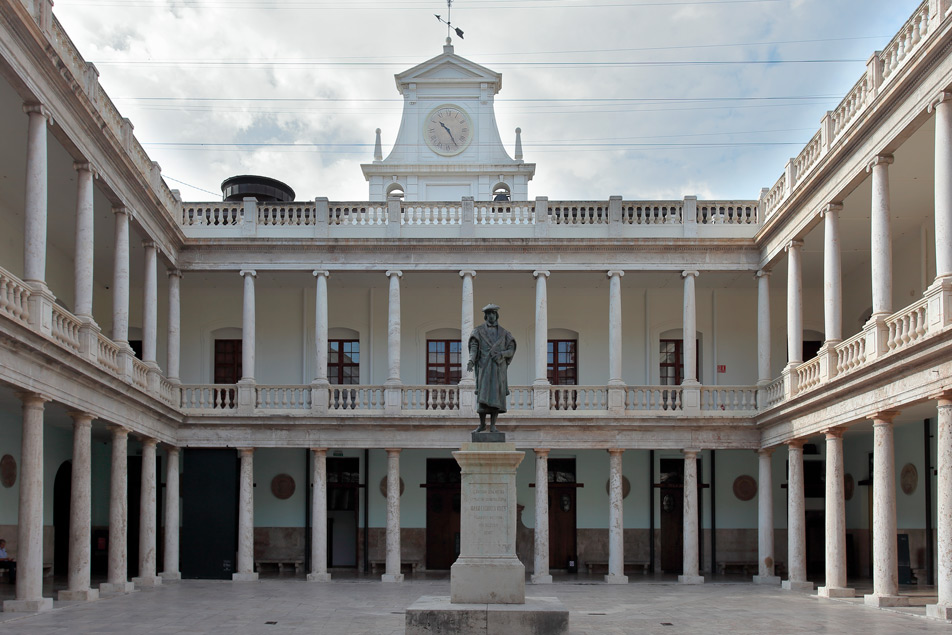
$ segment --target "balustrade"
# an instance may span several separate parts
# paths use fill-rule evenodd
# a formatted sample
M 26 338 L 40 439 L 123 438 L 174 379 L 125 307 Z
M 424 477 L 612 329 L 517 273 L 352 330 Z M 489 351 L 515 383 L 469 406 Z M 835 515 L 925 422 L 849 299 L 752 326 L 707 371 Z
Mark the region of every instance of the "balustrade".
M 29 324 L 29 299 L 32 292 L 22 281 L 5 271 L 0 270 L 0 312 L 16 321 L 25 324 Z
M 681 224 L 683 205 L 682 201 L 645 201 L 641 202 L 622 202 L 622 223 L 632 225 L 650 225 Z
M 510 393 L 508 397 L 508 411 L 521 411 L 533 409 L 533 391 L 531 387 L 516 387 L 510 386 Z
M 756 396 L 757 388 L 749 386 L 701 386 L 701 411 L 752 411 L 757 410 Z
M 474 208 L 474 222 L 478 225 L 531 225 L 535 223 L 535 207 L 533 203 L 526 202 L 522 203 L 506 202 L 477 203 Z
M 923 338 L 927 331 L 927 301 L 923 299 L 886 319 L 887 333 L 887 347 L 890 352 L 900 349 Z
M 97 356 L 98 362 L 101 366 L 115 374 L 119 374 L 119 359 L 120 349 L 116 344 L 102 334 L 98 334 L 98 349 Z
M 402 388 L 402 404 L 404 410 L 459 410 L 459 386 L 448 385 L 444 386 L 429 385 L 427 386 L 406 386 Z
M 218 204 L 196 203 L 189 204 L 182 207 L 182 226 L 210 226 L 219 227 L 239 225 L 242 221 L 244 208 L 243 203 L 237 202 L 233 203 L 226 202 Z
M 866 333 L 861 331 L 852 337 L 842 342 L 836 346 L 834 350 L 836 354 L 836 375 L 843 374 L 863 365 L 866 360 Z
M 265 410 L 306 410 L 311 408 L 311 390 L 309 386 L 256 386 L 256 407 Z
M 784 401 L 785 396 L 784 391 L 784 380 L 782 376 L 768 384 L 763 388 L 765 407 L 768 408 L 776 405 Z
M 697 201 L 697 222 L 701 224 L 742 225 L 759 224 L 758 206 L 749 202 L 725 202 Z
M 819 357 L 815 357 L 797 366 L 796 370 L 797 376 L 797 393 L 802 392 L 813 388 L 820 384 L 821 377 L 820 372 L 821 367 Z
M 181 406 L 185 411 L 234 411 L 237 407 L 237 385 L 231 384 L 215 384 L 213 385 L 187 385 L 180 386 Z
M 148 376 L 149 368 L 147 365 L 137 358 L 133 358 L 133 384 L 137 387 L 144 391 L 148 391 Z
M 80 352 L 80 334 L 81 322 L 75 317 L 57 304 L 52 304 L 52 336 L 57 342 L 76 353 Z
M 659 386 L 645 386 L 641 387 L 626 387 L 625 392 L 625 409 L 637 411 L 674 411 L 683 409 L 682 392 L 681 387 Z
M 260 226 L 309 226 L 316 224 L 316 205 L 312 202 L 298 203 L 267 204 L 258 203 L 257 208 L 257 221 Z
M 557 203 L 549 201 L 548 211 L 551 223 L 558 225 L 586 225 L 609 224 L 608 203 L 590 202 Z
M 334 411 L 345 410 L 382 410 L 384 406 L 384 387 L 378 386 L 346 385 L 348 386 L 332 386 L 329 390 L 329 396 L 328 409 Z
M 409 203 L 403 202 L 401 206 L 401 223 L 409 226 L 424 225 L 460 225 L 462 218 L 462 203 Z
M 382 226 L 388 224 L 388 211 L 386 205 L 375 205 L 363 203 L 336 203 L 329 206 L 329 215 L 328 224 L 334 226 Z

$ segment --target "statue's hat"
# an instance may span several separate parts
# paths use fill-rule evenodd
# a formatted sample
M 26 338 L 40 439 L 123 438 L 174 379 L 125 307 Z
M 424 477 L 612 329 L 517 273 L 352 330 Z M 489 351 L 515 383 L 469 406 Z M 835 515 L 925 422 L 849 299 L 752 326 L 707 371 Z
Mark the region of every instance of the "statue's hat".
M 493 303 L 489 303 L 491 304 L 486 305 L 482 310 L 484 313 L 488 311 L 499 311 L 500 307 Z

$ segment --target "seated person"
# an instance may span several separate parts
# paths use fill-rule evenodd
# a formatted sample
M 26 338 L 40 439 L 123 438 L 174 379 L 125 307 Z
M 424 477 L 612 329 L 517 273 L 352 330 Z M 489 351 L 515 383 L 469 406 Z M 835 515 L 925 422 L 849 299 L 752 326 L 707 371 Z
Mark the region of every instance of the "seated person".
M 15 558 L 10 558 L 6 550 L 6 541 L 0 537 L 0 570 L 5 569 L 9 570 L 9 582 L 14 585 L 16 581 L 16 563 Z

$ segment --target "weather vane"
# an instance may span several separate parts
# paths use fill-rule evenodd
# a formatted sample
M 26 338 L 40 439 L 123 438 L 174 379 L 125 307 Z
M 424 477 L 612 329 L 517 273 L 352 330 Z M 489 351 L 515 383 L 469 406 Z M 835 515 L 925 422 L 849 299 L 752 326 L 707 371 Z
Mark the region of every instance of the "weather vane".
M 447 19 L 445 20 L 438 14 L 434 14 L 438 21 L 447 25 L 447 40 L 449 43 L 450 37 L 450 29 L 453 29 L 459 38 L 463 40 L 463 31 L 459 28 L 453 27 L 451 21 L 451 8 L 453 0 L 447 0 Z

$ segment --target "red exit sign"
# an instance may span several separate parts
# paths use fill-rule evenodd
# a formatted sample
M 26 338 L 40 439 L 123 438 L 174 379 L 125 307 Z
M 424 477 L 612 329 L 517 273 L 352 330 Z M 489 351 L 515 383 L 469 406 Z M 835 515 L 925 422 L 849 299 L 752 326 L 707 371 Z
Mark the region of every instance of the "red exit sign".
M 718 365 L 717 368 L 717 373 L 726 373 L 726 365 Z

